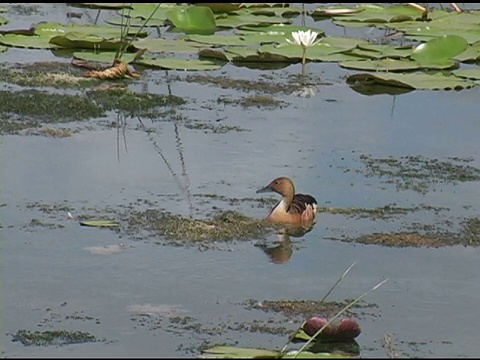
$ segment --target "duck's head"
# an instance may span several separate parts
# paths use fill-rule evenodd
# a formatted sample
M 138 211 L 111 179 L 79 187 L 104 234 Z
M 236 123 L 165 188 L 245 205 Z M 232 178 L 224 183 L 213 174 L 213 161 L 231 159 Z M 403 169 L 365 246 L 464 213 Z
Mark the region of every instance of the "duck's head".
M 273 192 L 275 192 L 283 196 L 288 195 L 293 195 L 295 192 L 294 184 L 292 180 L 286 177 L 278 177 L 270 182 L 268 185 L 263 188 L 256 191 L 256 193 Z

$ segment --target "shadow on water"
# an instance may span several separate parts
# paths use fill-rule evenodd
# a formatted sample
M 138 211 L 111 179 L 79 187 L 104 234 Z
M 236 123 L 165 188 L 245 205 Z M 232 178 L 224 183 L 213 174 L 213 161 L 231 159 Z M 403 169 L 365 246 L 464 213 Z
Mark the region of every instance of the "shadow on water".
M 277 241 L 259 242 L 254 245 L 259 248 L 268 256 L 270 261 L 275 264 L 285 264 L 289 262 L 292 256 L 295 246 L 295 245 L 291 238 L 293 237 L 297 240 L 301 240 L 305 234 L 309 233 L 313 228 L 313 226 L 306 229 L 300 227 L 292 228 L 294 227 L 289 227 L 277 229 Z

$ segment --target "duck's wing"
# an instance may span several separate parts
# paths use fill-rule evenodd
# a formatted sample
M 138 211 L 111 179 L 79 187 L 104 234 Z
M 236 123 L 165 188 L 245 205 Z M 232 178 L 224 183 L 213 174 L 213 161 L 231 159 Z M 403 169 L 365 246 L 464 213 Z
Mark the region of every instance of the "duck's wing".
M 296 194 L 293 199 L 289 209 L 288 212 L 294 214 L 301 214 L 307 209 L 307 205 L 316 205 L 317 203 L 316 199 L 313 196 L 304 194 Z

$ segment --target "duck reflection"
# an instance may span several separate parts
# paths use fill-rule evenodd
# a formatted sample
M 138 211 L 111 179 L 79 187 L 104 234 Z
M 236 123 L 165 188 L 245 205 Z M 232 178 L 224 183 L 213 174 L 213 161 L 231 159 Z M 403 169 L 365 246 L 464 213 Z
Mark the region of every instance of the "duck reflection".
M 277 234 L 279 240 L 272 244 L 257 244 L 256 246 L 260 248 L 269 258 L 271 263 L 278 264 L 284 264 L 289 262 L 293 253 L 293 245 L 291 237 L 301 237 L 311 230 L 313 226 L 307 228 L 299 227 L 287 227 L 283 229 Z

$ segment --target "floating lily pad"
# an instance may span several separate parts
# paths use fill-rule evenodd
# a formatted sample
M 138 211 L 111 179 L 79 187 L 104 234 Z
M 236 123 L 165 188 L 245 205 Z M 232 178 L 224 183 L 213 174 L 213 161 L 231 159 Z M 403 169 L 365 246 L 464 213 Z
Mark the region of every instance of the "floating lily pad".
M 378 59 L 374 60 L 368 59 L 362 60 L 355 60 L 343 61 L 339 63 L 340 66 L 345 68 L 352 69 L 360 70 L 381 71 L 406 71 L 417 70 L 421 68 L 422 66 L 414 61 L 402 59 Z
M 167 12 L 167 19 L 172 22 L 173 26 L 180 30 L 192 32 L 196 31 L 204 33 L 214 33 L 217 27 L 213 12 L 209 7 L 203 6 L 194 6 L 186 8 L 179 8 L 173 9 Z
M 206 45 L 202 45 L 198 43 L 185 41 L 186 40 L 174 40 L 159 38 L 148 38 L 144 39 L 135 40 L 132 44 L 135 49 L 147 49 L 151 52 L 174 52 L 191 53 L 195 53 L 201 48 L 209 47 Z
M 145 19 L 137 18 L 130 18 L 128 25 L 131 27 L 143 27 L 141 26 L 150 27 L 161 27 L 165 26 L 165 19 L 158 19 L 152 18 L 147 21 Z M 109 24 L 121 26 L 125 26 L 126 22 L 127 24 L 126 18 L 112 18 L 105 21 Z
M 259 27 L 253 26 L 242 26 L 238 29 L 240 34 L 244 34 L 250 32 L 254 32 L 265 33 L 271 35 L 280 35 L 291 38 L 292 32 L 301 31 L 306 31 L 308 30 L 317 32 L 319 36 L 324 36 L 325 34 L 323 30 L 315 27 L 310 27 L 297 25 L 283 24 L 271 24 L 273 25 Z
M 334 15 L 334 20 L 341 20 L 343 24 L 356 23 L 363 23 L 363 25 L 374 25 L 380 23 L 397 22 L 417 20 L 422 18 L 423 12 L 420 10 L 407 5 L 396 5 L 384 7 L 379 5 L 369 4 L 362 4 L 352 9 L 361 10 L 361 11 L 350 13 L 343 13 Z M 320 7 L 317 13 L 324 13 L 327 8 L 324 7 Z M 314 10 L 313 14 L 315 14 Z
M 458 36 L 463 38 L 470 44 L 480 41 L 480 28 L 474 29 L 462 30 L 464 29 L 453 29 L 430 26 L 425 25 L 423 26 L 419 26 L 410 30 L 405 30 L 405 38 L 418 41 L 428 41 L 435 37 L 450 35 Z
M 418 45 L 413 51 L 411 58 L 424 66 L 428 66 L 428 64 L 441 62 L 446 59 L 450 59 L 462 53 L 467 49 L 468 45 L 467 41 L 461 37 L 453 35 L 444 35 L 446 36 L 437 37 L 425 43 Z
M 476 80 L 480 80 L 480 69 L 478 68 L 473 68 L 471 69 L 459 69 L 452 71 L 452 75 L 453 74 L 458 77 L 468 79 Z
M 218 34 L 210 35 L 191 35 L 185 38 L 187 40 L 204 44 L 214 45 L 221 46 L 259 46 L 263 44 L 267 44 L 278 43 L 276 44 L 284 43 L 286 38 L 284 35 L 272 35 L 265 33 L 252 33 L 247 34 L 243 35 L 222 35 Z
M 407 74 L 391 73 L 365 73 L 349 75 L 346 80 L 348 84 L 366 83 L 371 84 L 379 84 L 412 89 L 431 90 L 454 90 L 467 89 L 476 86 L 476 83 L 465 79 L 462 79 L 452 75 L 445 75 L 440 72 L 434 74 L 416 73 Z
M 368 44 L 364 45 L 359 45 L 355 48 L 349 51 L 349 54 L 354 55 L 359 57 L 363 57 L 372 59 L 376 59 L 389 58 L 396 59 L 407 58 L 412 54 L 413 48 L 412 46 L 398 46 L 375 44 Z
M 217 63 L 209 60 L 193 59 L 171 58 L 163 58 L 143 57 L 134 63 L 148 67 L 171 70 L 197 71 L 204 70 L 216 70 L 221 69 L 223 65 Z
M 215 35 L 190 35 L 184 39 L 202 44 L 222 46 L 239 46 L 254 45 L 259 44 L 258 40 L 253 42 L 248 40 L 249 36 L 227 35 L 213 34 Z
M 70 6 L 85 7 L 95 9 L 105 9 L 109 10 L 114 9 L 131 8 L 131 5 L 126 3 L 71 3 L 67 4 Z
M 453 59 L 462 62 L 475 62 L 480 59 L 480 42 L 476 42 L 476 43 L 469 45 L 466 50 L 462 53 L 453 57 Z
M 121 225 L 117 222 L 112 220 L 85 220 L 87 221 L 82 221 L 81 220 L 80 225 L 84 226 L 95 227 L 117 227 Z
M 333 61 L 332 58 L 344 60 L 353 58 L 351 55 L 346 55 L 345 51 L 351 50 L 360 44 L 369 44 L 365 41 L 360 39 L 335 37 L 323 37 L 319 43 L 308 48 L 306 52 L 306 59 L 313 61 Z M 291 44 L 284 42 L 285 43 L 278 46 L 267 45 L 261 47 L 260 52 L 272 54 L 288 58 L 284 61 L 298 60 L 301 59 L 303 51 L 300 46 Z
M 340 5 L 335 5 L 331 7 L 325 8 L 327 7 L 320 7 L 310 12 L 310 15 L 315 18 L 316 17 L 330 17 L 338 15 L 345 15 L 357 13 L 363 11 L 364 11 L 364 9 L 358 8 L 352 8 L 346 7 L 342 4 Z
M 61 35 L 71 32 L 95 35 L 101 37 L 108 39 L 119 38 L 121 34 L 121 29 L 109 26 L 93 25 L 65 24 L 67 25 L 56 22 L 41 22 L 34 26 L 36 35 L 50 37 Z M 138 33 L 138 29 L 130 29 L 127 33 L 128 36 L 146 37 L 148 33 L 145 29 Z
M 74 32 L 71 32 L 61 36 L 55 36 L 50 39 L 50 43 L 57 46 L 64 48 L 77 49 L 91 49 L 99 51 L 100 50 L 118 50 L 126 47 L 128 42 L 125 40 L 105 40 L 105 38 L 94 35 Z
M 242 9 L 244 6 L 244 4 L 238 3 L 202 3 L 202 6 L 206 6 L 210 8 L 214 14 L 225 13 L 233 12 Z
M 0 25 L 4 25 L 8 23 L 9 22 L 8 19 L 4 18 L 5 17 L 0 17 Z
M 263 15 L 256 15 L 249 13 L 241 13 L 237 14 L 230 14 L 226 16 L 218 17 L 216 19 L 216 23 L 218 27 L 225 28 L 240 28 L 245 26 L 254 27 L 262 27 L 267 26 L 270 24 L 288 24 L 292 22 L 290 19 L 279 17 L 274 17 Z
M 274 17 L 272 16 L 283 17 L 291 17 L 299 15 L 302 13 L 302 9 L 297 7 L 289 6 L 266 6 L 262 7 L 252 8 L 250 6 L 246 11 L 254 15 L 258 15 L 258 16 L 262 15 L 269 16 Z
M 188 8 L 188 5 L 181 5 L 173 3 L 133 3 L 132 6 L 133 10 L 128 12 L 126 11 L 119 13 L 132 18 L 139 18 L 144 20 L 146 19 L 159 20 L 163 21 L 167 19 L 167 13 L 172 10 L 184 9 Z
M 199 56 L 203 57 L 221 59 L 226 61 L 241 62 L 285 62 L 290 63 L 300 61 L 302 54 L 302 50 L 300 46 L 290 44 L 286 43 L 285 36 L 281 34 L 280 39 L 283 39 L 283 43 L 277 46 L 271 45 L 263 45 L 260 49 L 245 47 L 237 47 L 231 46 L 227 47 L 223 50 L 219 49 L 204 49 L 199 52 Z M 337 37 L 324 37 L 320 43 L 307 49 L 307 59 L 314 61 L 336 61 L 357 59 L 359 58 L 345 53 L 345 51 L 353 49 L 359 44 L 368 44 L 368 42 L 360 39 Z M 246 35 L 247 43 L 250 36 L 256 36 L 260 39 L 260 34 L 256 35 Z
M 6 34 L 0 37 L 0 43 L 7 46 L 14 47 L 26 48 L 37 49 L 47 49 L 58 48 L 58 46 L 50 43 L 50 37 L 34 35 L 29 36 L 27 35 L 10 34 Z
M 304 351 L 300 352 L 296 351 L 289 351 L 283 354 L 279 351 L 263 349 L 250 348 L 227 346 L 215 346 L 211 348 L 203 350 L 199 358 L 242 358 L 246 359 L 261 358 L 267 359 L 268 358 L 312 358 L 316 359 L 321 358 L 338 358 L 349 357 L 346 353 L 336 354 L 325 352 L 320 352 L 316 353 L 308 351 Z
M 270 357 L 275 358 L 279 356 L 279 351 L 260 349 L 225 346 L 216 346 L 211 348 L 203 350 L 202 353 L 201 358 L 223 358 L 237 358 Z
M 9 47 L 3 46 L 0 45 L 0 52 L 3 52 L 7 50 L 8 48 Z
M 234 62 L 247 62 L 249 61 L 258 62 L 260 57 L 257 50 L 251 48 L 247 48 L 233 47 L 235 48 L 217 49 L 204 49 L 200 50 L 198 54 L 200 58 L 211 58 L 225 61 Z
M 109 51 L 101 52 L 93 52 L 84 51 L 80 52 L 74 52 L 73 57 L 80 60 L 98 62 L 112 63 L 116 55 L 116 52 Z M 137 54 L 128 53 L 124 53 L 121 58 L 123 62 L 128 63 L 132 62 Z

